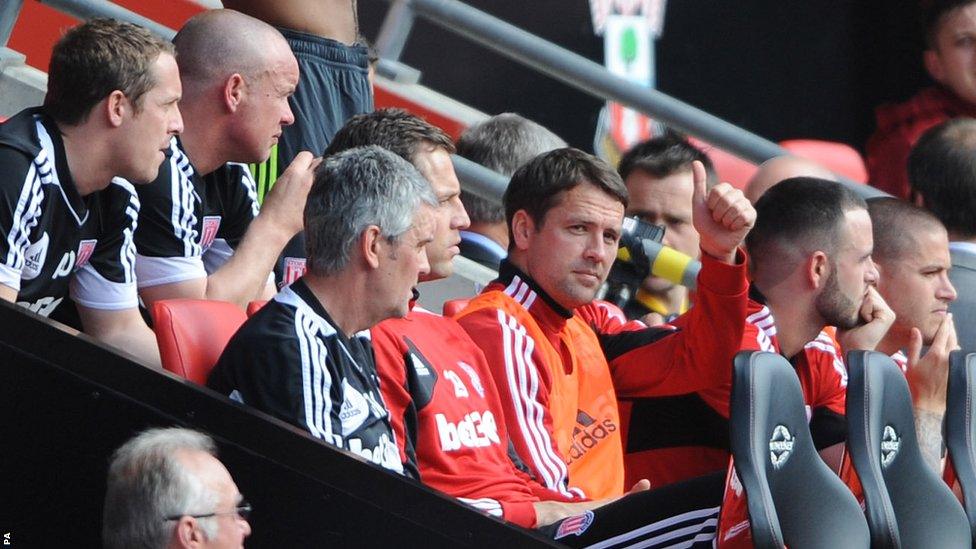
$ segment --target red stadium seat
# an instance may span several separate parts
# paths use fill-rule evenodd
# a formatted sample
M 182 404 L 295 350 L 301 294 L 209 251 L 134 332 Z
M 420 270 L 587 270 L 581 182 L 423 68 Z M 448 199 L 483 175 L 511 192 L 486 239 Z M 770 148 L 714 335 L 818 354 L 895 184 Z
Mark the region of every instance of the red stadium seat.
M 250 302 L 247 307 L 247 317 L 251 317 L 268 302 L 265 300 L 256 300 Z
M 154 329 L 159 347 L 162 364 L 165 369 L 200 385 L 205 385 L 209 373 L 232 336 L 246 319 L 245 312 L 237 306 L 227 302 L 187 299 L 159 300 L 152 305 Z
M 795 155 L 817 162 L 835 173 L 860 183 L 866 183 L 868 176 L 864 161 L 860 154 L 853 148 L 845 144 L 836 142 L 806 139 L 781 141 L 780 145 Z
M 465 298 L 459 299 L 445 301 L 442 308 L 443 315 L 447 317 L 453 317 L 463 310 L 468 304 L 471 298 Z

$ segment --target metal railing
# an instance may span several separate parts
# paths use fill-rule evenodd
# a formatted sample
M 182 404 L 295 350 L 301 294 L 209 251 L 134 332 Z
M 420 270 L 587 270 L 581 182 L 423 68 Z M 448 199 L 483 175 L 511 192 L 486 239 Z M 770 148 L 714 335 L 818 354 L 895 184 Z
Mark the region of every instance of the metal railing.
M 639 86 L 611 73 L 598 64 L 456 0 L 387 0 L 391 5 L 376 41 L 377 49 L 390 62 L 397 61 L 407 41 L 415 16 L 419 15 L 452 32 L 456 33 L 525 65 L 603 100 L 611 100 L 621 103 L 741 157 L 757 163 L 789 153 L 774 143 L 656 90 Z M 167 39 L 172 39 L 176 31 L 107 0 L 36 0 L 79 18 L 110 17 L 141 25 Z M 454 162 L 459 178 L 467 190 L 489 199 L 499 200 L 507 182 L 504 177 L 486 168 L 455 156 Z M 24 0 L 3 0 L 0 10 L 0 47 L 6 46 Z M 881 191 L 842 178 L 842 182 L 864 197 L 884 195 Z
M 175 35 L 175 31 L 150 19 L 107 0 L 35 0 L 41 3 L 50 6 L 67 14 L 83 20 L 101 17 L 111 18 L 136 24 L 144 27 L 170 41 Z M 0 7 L 0 47 L 6 47 L 23 5 L 23 0 L 2 0 Z
M 421 16 L 441 27 L 600 99 L 618 102 L 752 162 L 760 163 L 774 157 L 791 154 L 777 144 L 656 90 L 640 86 L 611 73 L 601 65 L 456 0 L 387 0 L 391 5 L 376 41 L 377 48 L 383 57 L 397 60 L 405 45 L 415 16 Z M 842 182 L 864 197 L 881 196 L 885 193 L 842 177 Z

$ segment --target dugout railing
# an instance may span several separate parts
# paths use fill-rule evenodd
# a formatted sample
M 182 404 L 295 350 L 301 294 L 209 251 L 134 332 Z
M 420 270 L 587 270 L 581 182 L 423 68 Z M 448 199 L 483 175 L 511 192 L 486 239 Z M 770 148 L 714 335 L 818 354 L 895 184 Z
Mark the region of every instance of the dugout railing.
M 176 376 L 142 366 L 82 335 L 64 331 L 52 322 L 12 304 L 0 301 L 0 532 L 8 535 L 13 547 L 99 547 L 107 468 L 112 451 L 135 433 L 148 427 L 180 425 L 208 432 L 218 443 L 220 459 L 227 465 L 245 498 L 254 505 L 248 547 L 547 547 L 555 545 L 533 533 L 506 525 L 413 481 L 389 473 L 361 459 L 308 436 L 303 431 Z

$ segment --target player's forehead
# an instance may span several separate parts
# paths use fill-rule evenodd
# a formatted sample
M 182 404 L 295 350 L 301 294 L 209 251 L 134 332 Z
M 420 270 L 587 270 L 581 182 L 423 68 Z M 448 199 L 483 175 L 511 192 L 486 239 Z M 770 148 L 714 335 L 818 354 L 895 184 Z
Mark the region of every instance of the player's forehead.
M 967 33 L 976 34 L 976 2 L 971 2 L 957 7 L 945 13 L 941 16 L 936 24 L 935 35 L 936 41 L 939 46 L 945 45 L 946 41 L 954 40 L 958 35 Z
M 413 163 L 429 183 L 436 196 L 441 199 L 453 196 L 460 193 L 460 183 L 455 172 L 450 155 L 447 150 L 442 147 L 425 142 L 419 146 L 417 151 L 414 155 Z
M 624 206 L 622 202 L 599 187 L 590 183 L 583 182 L 570 189 L 561 192 L 553 206 L 546 215 L 546 219 L 558 219 L 564 222 L 581 222 L 594 223 L 619 228 L 624 214 Z
M 691 211 L 694 188 L 693 173 L 689 170 L 680 170 L 663 177 L 656 177 L 642 170 L 634 170 L 625 181 L 629 196 L 627 211 L 644 211 L 662 213 Z

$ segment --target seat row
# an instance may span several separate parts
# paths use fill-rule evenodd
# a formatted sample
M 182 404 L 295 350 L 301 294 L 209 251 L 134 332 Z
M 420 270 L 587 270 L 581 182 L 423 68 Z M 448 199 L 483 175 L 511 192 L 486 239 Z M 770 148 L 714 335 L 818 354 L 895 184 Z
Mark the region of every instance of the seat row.
M 734 360 L 730 429 L 732 450 L 737 474 L 746 493 L 753 540 L 757 548 L 852 547 L 967 547 L 976 540 L 976 353 L 955 352 L 951 355 L 945 433 L 949 458 L 943 480 L 924 463 L 917 441 L 911 397 L 904 374 L 891 358 L 879 352 L 854 351 L 847 354 L 849 380 L 846 413 L 848 425 L 847 455 L 863 491 L 863 502 L 858 502 L 846 484 L 822 461 L 813 444 L 800 385 L 792 366 L 780 355 L 763 352 L 742 352 Z M 177 299 L 154 302 L 152 316 L 164 368 L 197 384 L 203 384 L 230 338 L 245 320 L 264 305 L 263 300 L 250 303 L 246 313 L 234 304 L 214 301 Z M 446 302 L 445 315 L 464 307 L 466 299 Z M 959 484 L 963 506 L 949 487 Z
M 848 486 L 819 457 L 813 444 L 800 385 L 792 366 L 780 355 L 763 352 L 741 352 L 734 361 L 730 430 L 735 469 L 747 496 L 753 540 L 756 548 L 850 547 L 854 548 L 971 547 L 976 539 L 976 406 L 973 395 L 976 390 L 976 354 L 957 351 L 951 354 L 945 427 L 945 439 L 949 450 L 944 480 L 924 462 L 918 445 L 911 397 L 904 373 L 890 357 L 879 352 L 853 351 L 847 354 L 848 378 L 846 414 L 848 428 L 847 451 L 863 493 L 863 502 L 857 501 Z M 962 495 L 962 506 L 952 490 L 957 481 Z

